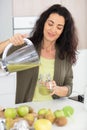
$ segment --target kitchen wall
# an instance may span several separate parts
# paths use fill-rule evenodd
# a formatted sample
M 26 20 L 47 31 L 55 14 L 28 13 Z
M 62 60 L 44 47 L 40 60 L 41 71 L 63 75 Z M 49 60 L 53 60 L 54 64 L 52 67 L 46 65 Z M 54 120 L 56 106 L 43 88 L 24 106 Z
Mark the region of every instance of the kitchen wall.
M 83 94 L 85 89 L 85 87 L 87 84 L 87 59 L 86 61 L 87 57 L 87 49 L 80 49 L 82 50 L 78 50 L 78 56 L 76 65 L 73 66 L 73 73 L 74 77 L 73 82 L 73 91 L 72 95 L 74 95 Z
M 4 0 L 0 0 L 0 41 L 3 41 L 7 39 L 12 36 L 13 32 L 12 23 L 12 14 L 13 10 L 12 12 L 13 7 L 12 9 L 13 3 L 12 2 L 14 1 L 10 0 L 6 0 L 8 1 Z
M 55 3 L 61 3 L 61 0 L 42 0 L 44 1 L 40 0 L 31 0 L 33 1 L 27 0 L 13 0 L 14 9 L 13 10 L 13 15 L 16 16 L 32 16 L 39 15 L 42 11 L 46 9 L 51 5 Z
M 86 40 L 87 42 L 86 37 L 87 29 L 85 28 L 87 28 L 86 24 L 87 14 L 86 16 L 87 7 L 86 0 L 63 0 L 62 4 L 68 8 L 72 14 L 75 21 L 75 22 L 77 28 L 79 39 L 79 44 L 78 49 L 85 49 L 86 48 L 87 50 L 87 44 Z

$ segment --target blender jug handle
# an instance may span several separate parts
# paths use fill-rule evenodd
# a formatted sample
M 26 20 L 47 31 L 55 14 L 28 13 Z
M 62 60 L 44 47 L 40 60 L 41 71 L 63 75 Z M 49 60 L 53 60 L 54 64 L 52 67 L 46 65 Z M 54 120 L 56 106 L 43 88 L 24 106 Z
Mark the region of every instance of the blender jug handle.
M 2 57 L 2 61 L 3 65 L 2 64 L 2 69 L 5 69 L 6 67 L 6 58 L 8 51 L 13 45 L 12 43 L 9 43 L 6 47 L 3 53 Z M 26 38 L 23 39 L 25 43 L 29 45 L 33 45 L 32 41 Z
M 7 55 L 8 50 L 14 45 L 11 43 L 9 43 L 7 47 L 5 49 L 2 56 L 2 61 L 4 61 Z M 32 41 L 26 38 L 24 38 L 24 42 L 29 45 L 32 45 L 33 44 Z

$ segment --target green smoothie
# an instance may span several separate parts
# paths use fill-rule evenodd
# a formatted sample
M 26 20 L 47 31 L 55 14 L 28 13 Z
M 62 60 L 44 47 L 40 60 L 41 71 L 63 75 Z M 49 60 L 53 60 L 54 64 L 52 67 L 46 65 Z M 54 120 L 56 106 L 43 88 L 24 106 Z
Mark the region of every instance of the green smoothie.
M 40 83 L 39 89 L 39 93 L 42 95 L 49 95 L 50 94 L 50 90 L 47 89 L 45 85 L 41 84 Z
M 30 64 L 26 63 L 28 64 L 24 63 L 26 64 L 8 64 L 7 68 L 9 72 L 15 72 L 29 69 L 40 65 L 40 63 L 28 63 Z

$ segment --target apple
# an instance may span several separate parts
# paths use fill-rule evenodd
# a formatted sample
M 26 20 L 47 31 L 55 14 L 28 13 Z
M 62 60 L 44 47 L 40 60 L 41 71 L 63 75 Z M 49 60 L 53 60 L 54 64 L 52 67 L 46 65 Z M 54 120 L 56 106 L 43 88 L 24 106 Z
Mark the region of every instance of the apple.
M 19 106 L 17 109 L 17 112 L 19 116 L 23 117 L 29 113 L 29 106 L 25 105 L 21 105 L 23 106 Z
M 63 110 L 56 110 L 54 113 L 54 114 L 56 118 L 63 117 L 65 116 Z
M 10 118 L 14 119 L 16 117 L 17 113 L 16 109 L 14 108 L 6 108 L 4 112 L 5 118 Z
M 38 115 L 45 115 L 48 110 L 46 108 L 42 108 L 38 111 Z
M 39 119 L 35 121 L 34 125 L 34 129 L 37 130 L 51 130 L 52 128 L 52 124 L 49 120 L 45 119 Z
M 69 106 L 65 106 L 64 108 L 63 106 L 63 110 L 66 117 L 71 117 L 69 116 L 73 115 L 74 111 L 73 107 Z

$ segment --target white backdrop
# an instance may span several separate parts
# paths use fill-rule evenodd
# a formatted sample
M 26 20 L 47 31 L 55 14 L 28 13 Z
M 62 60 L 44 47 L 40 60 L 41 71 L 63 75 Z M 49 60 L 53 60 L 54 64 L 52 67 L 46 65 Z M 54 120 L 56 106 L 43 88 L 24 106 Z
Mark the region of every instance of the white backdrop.
M 87 58 L 86 60 L 87 56 L 87 49 L 82 49 L 84 50 L 79 50 L 78 53 L 79 51 L 78 58 L 76 65 L 73 66 L 73 72 L 74 76 L 73 83 L 73 91 L 72 95 L 83 94 L 84 93 L 84 89 L 86 88 L 84 88 L 87 84 Z

